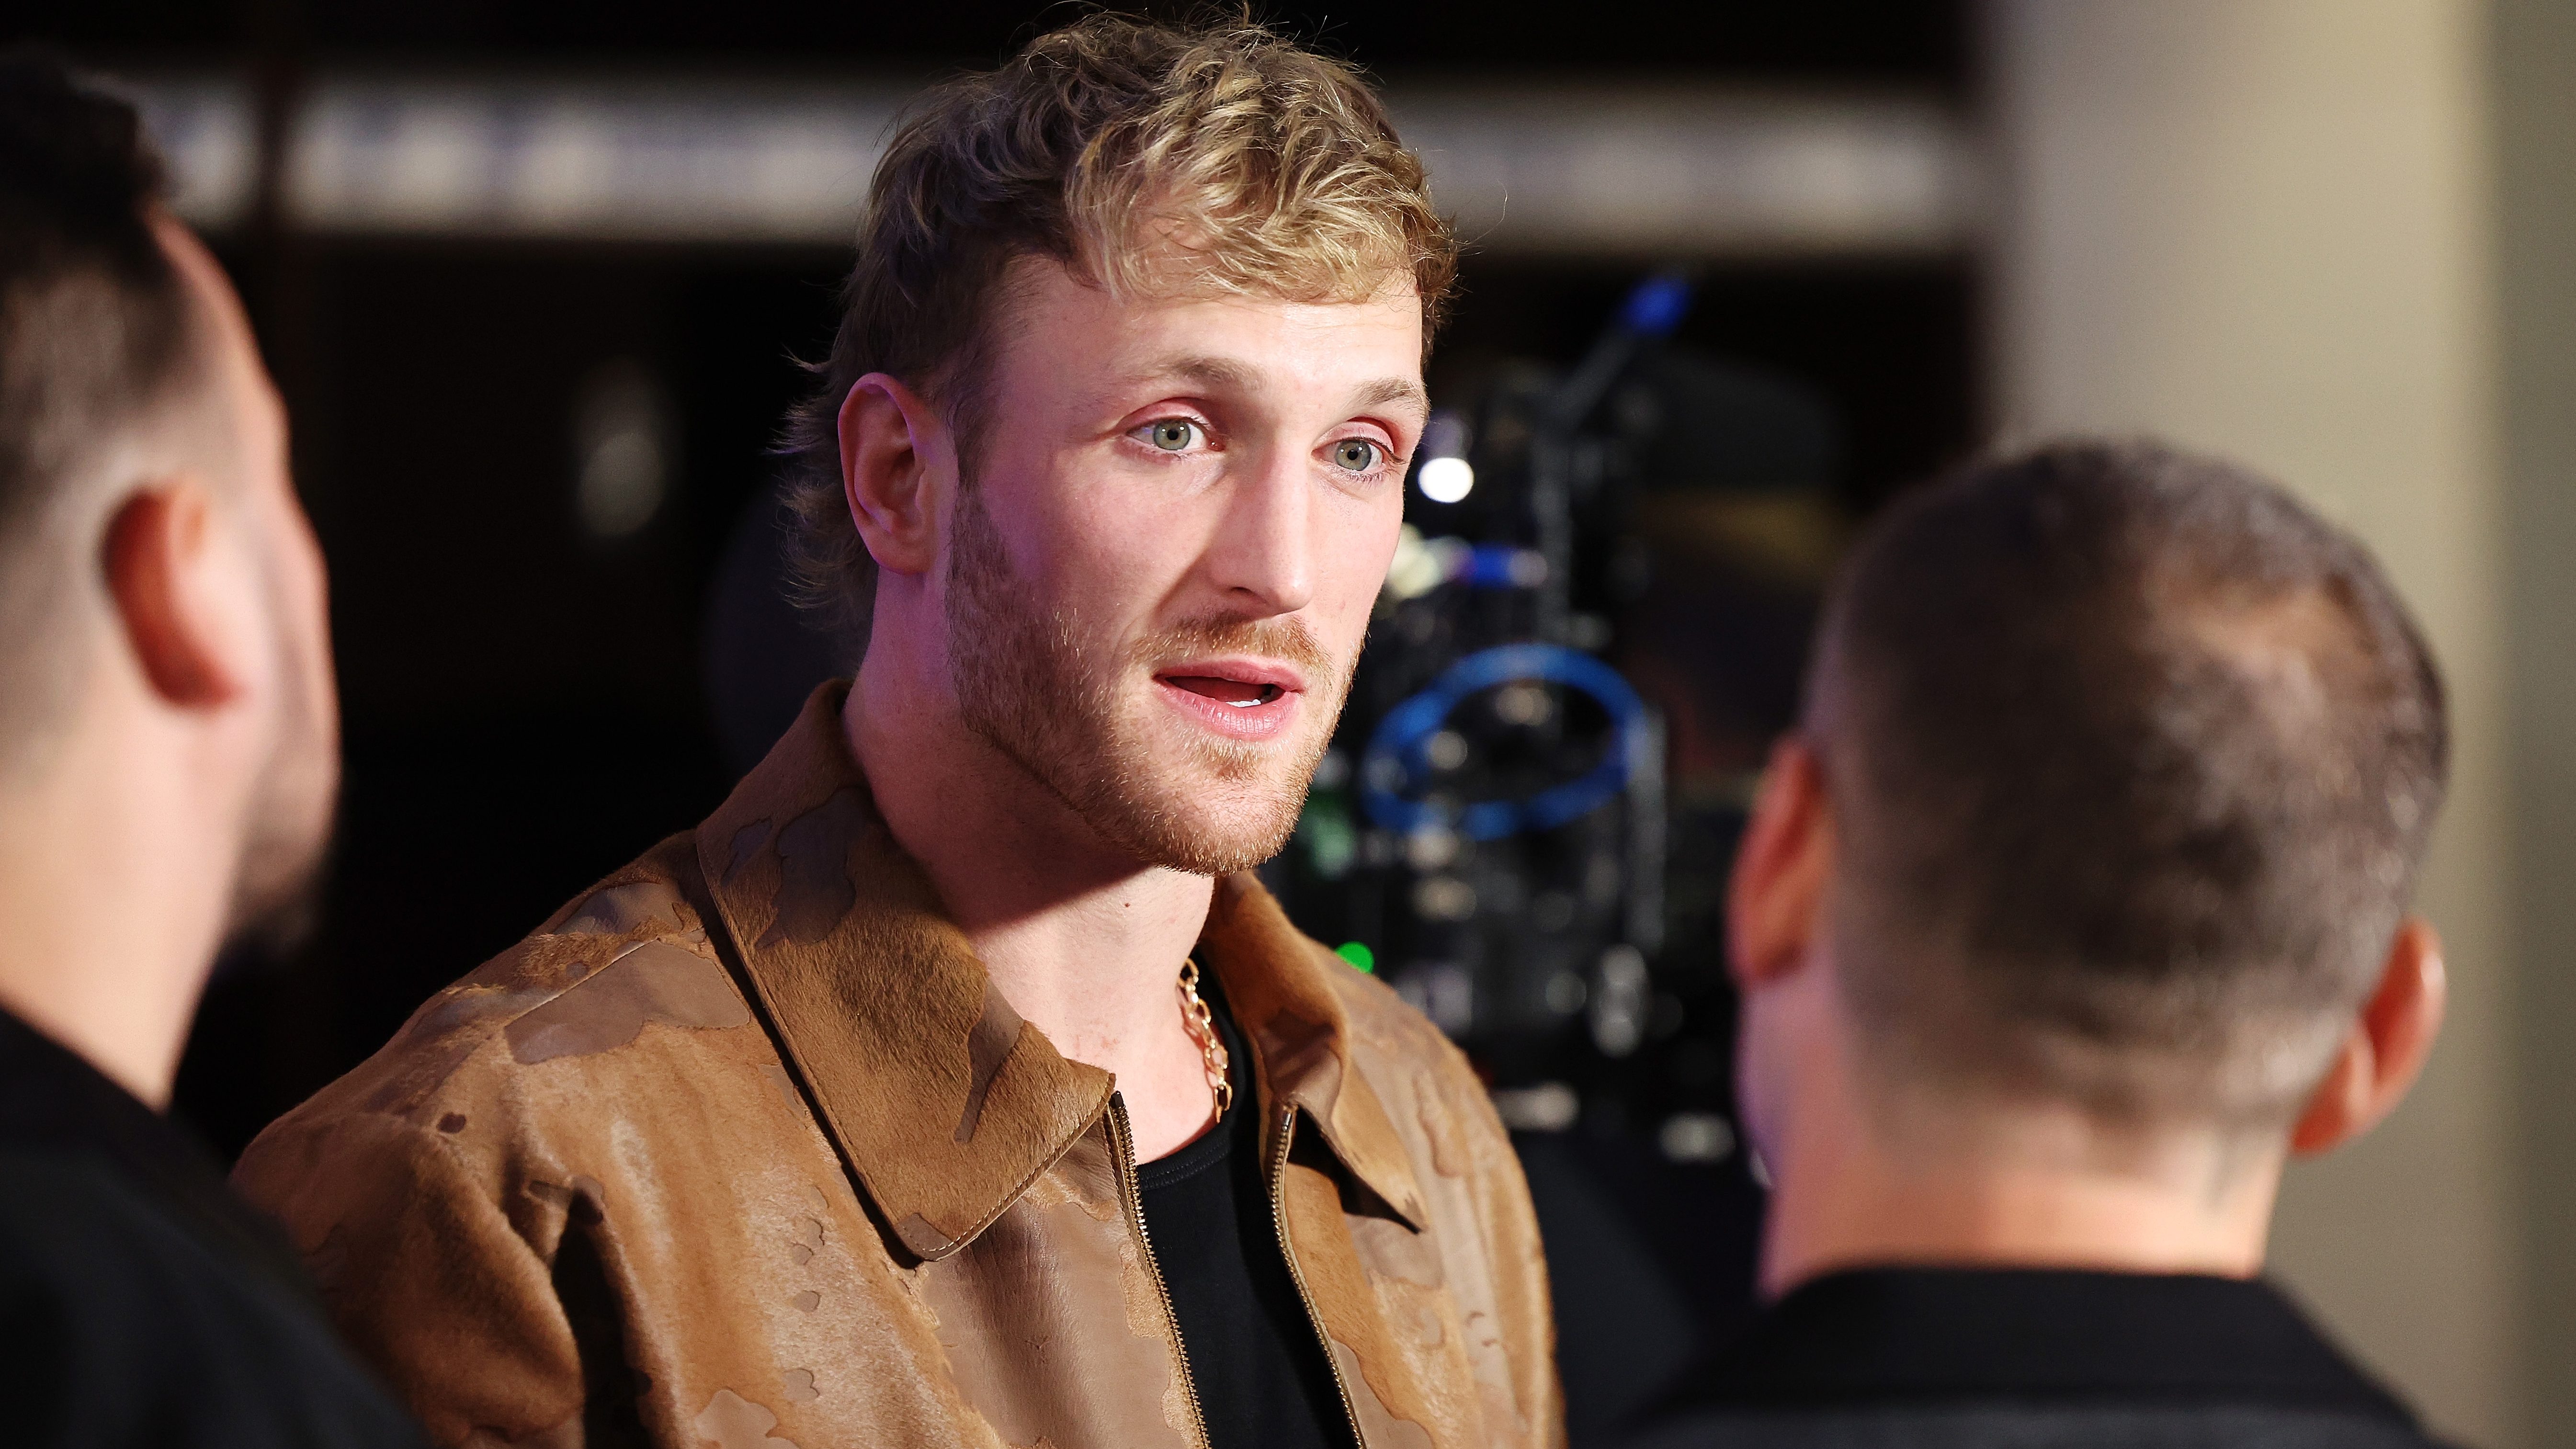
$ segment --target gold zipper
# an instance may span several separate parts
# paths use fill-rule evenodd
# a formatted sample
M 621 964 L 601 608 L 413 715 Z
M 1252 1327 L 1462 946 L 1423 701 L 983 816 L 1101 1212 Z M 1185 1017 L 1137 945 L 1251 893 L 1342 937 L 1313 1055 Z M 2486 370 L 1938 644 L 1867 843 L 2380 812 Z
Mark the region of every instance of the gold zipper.
M 1272 1157 L 1270 1192 L 1274 1224 L 1282 1255 L 1325 1357 L 1326 1365 L 1340 1398 L 1355 1447 L 1366 1449 L 1353 1397 L 1332 1352 L 1332 1342 L 1313 1301 L 1291 1245 L 1285 1211 L 1284 1186 L 1292 1135 L 1298 1110 L 1294 1104 L 1283 1104 L 1277 1145 Z
M 1130 1123 L 1121 1097 L 1113 1091 L 1109 1102 L 1111 1135 L 1122 1200 L 1128 1221 L 1142 1248 L 1148 1274 L 1162 1306 L 1167 1334 L 1180 1367 L 1181 1381 L 1199 1449 L 1213 1449 L 1190 1367 L 1187 1348 L 1179 1333 L 1175 1309 L 1152 1249 L 1150 1235 L 1141 1206 L 1141 1190 L 1137 1180 Z

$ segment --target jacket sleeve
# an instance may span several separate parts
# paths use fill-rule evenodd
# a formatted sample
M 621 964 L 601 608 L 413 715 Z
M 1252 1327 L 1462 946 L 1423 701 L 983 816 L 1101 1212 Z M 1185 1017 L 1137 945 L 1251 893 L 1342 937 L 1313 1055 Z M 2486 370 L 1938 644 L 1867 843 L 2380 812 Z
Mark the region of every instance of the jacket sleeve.
M 1462 1135 L 1471 1138 L 1476 1200 L 1492 1269 L 1499 1331 L 1516 1380 L 1515 1389 L 1534 1444 L 1542 1449 L 1561 1449 L 1565 1442 L 1564 1407 L 1556 1360 L 1555 1325 L 1548 1274 L 1536 1212 L 1520 1159 L 1487 1094 L 1462 1055 L 1445 1041 L 1441 1044 L 1451 1056 Z
M 496 1162 L 477 1160 L 447 1137 L 400 1117 L 362 1111 L 286 1118 L 255 1141 L 236 1168 L 235 1183 L 253 1201 L 285 1221 L 312 1268 L 337 1326 L 356 1350 L 406 1402 L 441 1446 L 499 1440 L 578 1443 L 584 1395 L 581 1352 L 553 1282 L 552 1263 L 577 1195 Z

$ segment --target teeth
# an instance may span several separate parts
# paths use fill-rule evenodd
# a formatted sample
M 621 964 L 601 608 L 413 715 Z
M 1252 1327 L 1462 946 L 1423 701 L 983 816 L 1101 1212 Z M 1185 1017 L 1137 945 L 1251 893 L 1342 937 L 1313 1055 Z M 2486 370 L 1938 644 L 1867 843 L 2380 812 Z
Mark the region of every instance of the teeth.
M 1283 686 L 1208 676 L 1179 676 L 1166 678 L 1166 682 L 1219 704 L 1238 709 L 1252 709 L 1275 702 L 1284 697 L 1287 692 Z

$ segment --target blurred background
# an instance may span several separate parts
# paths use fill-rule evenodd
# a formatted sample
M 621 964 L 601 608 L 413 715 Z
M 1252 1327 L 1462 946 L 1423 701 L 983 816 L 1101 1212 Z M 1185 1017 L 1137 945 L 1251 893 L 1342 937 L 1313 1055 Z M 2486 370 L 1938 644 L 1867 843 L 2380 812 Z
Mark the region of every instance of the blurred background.
M 1266 5 L 1269 18 L 1372 69 L 1472 246 L 1430 380 L 1440 412 L 1352 709 L 1293 845 L 1267 872 L 1303 925 L 1412 998 L 1476 1054 L 1521 1145 L 1547 1228 L 1577 1442 L 1742 1315 L 1760 1201 L 1732 1125 L 1719 888 L 1763 746 L 1788 719 L 1817 592 L 1848 532 L 1897 491 L 1980 446 L 2069 430 L 2156 433 L 2270 469 L 2373 542 L 2429 627 L 2454 688 L 2459 775 L 2423 900 L 2450 942 L 2456 1014 L 2423 1088 L 2377 1135 L 2289 1181 L 2274 1270 L 2449 1433 L 2500 1449 L 2576 1442 L 2576 1071 L 2560 1035 L 2576 1015 L 2576 694 L 2576 270 L 2576 0 L 1709 0 L 1695 5 Z M 586 883 L 709 810 L 836 659 L 776 595 L 771 438 L 825 341 L 859 199 L 889 121 L 926 80 L 996 60 L 1056 13 L 1032 4 L 873 5 L 93 0 L 10 14 L 5 38 L 50 40 L 138 96 L 176 167 L 180 206 L 236 273 L 294 417 L 299 478 L 330 558 L 349 759 L 343 842 L 323 935 L 298 961 L 219 978 L 179 1085 L 179 1109 L 224 1151 L 383 1042 L 425 995 L 508 944 Z

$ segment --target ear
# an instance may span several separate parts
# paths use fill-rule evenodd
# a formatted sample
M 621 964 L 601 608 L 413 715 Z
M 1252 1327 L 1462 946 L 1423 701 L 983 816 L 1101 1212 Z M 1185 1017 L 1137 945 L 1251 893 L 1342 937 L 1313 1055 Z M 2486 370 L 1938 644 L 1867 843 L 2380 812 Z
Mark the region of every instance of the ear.
M 237 601 L 221 576 L 223 560 L 211 493 L 200 480 L 185 474 L 130 495 L 111 517 L 100 559 L 107 588 L 147 686 L 175 709 L 219 708 L 242 696 L 251 672 L 237 618 Z
M 2321 1153 L 2362 1134 L 2393 1110 L 2418 1075 L 2437 1036 L 2446 1007 L 2446 978 L 2438 935 L 2427 921 L 2411 915 L 2399 925 L 2377 986 L 2361 1010 L 2327 1074 L 2311 1096 L 2292 1132 L 2291 1149 L 2300 1154 Z
M 1835 835 L 1820 762 L 1808 743 L 1792 735 L 1776 744 L 1738 852 L 1730 883 L 1728 922 L 1730 964 L 1739 987 L 1750 990 L 1785 977 L 1805 963 L 1817 931 L 1832 868 Z
M 936 558 L 940 477 L 954 483 L 953 447 L 943 417 L 902 382 L 884 373 L 870 373 L 854 383 L 838 414 L 838 438 L 847 505 L 860 536 L 879 567 L 907 575 L 928 572 Z

